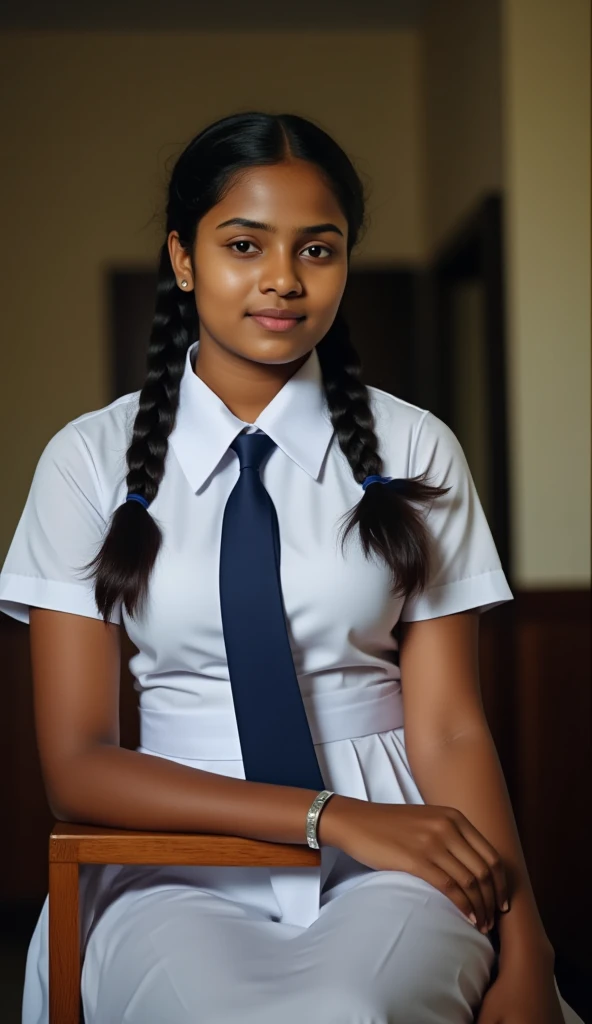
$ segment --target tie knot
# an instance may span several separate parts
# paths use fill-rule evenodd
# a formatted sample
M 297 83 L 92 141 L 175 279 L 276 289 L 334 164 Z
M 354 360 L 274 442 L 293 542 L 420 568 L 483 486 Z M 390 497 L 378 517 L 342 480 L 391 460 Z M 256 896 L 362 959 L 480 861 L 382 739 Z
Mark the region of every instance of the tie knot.
M 237 436 L 229 447 L 238 455 L 240 466 L 240 470 L 251 468 L 258 471 L 263 460 L 277 444 L 265 433 L 260 433 L 243 433 Z

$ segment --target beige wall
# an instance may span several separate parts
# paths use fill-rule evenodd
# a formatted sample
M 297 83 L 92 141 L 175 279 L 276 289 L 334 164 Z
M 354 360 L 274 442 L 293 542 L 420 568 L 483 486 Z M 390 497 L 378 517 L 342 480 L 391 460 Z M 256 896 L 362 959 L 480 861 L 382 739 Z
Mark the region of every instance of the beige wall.
M 500 0 L 439 0 L 430 5 L 422 34 L 423 66 L 422 85 L 425 108 L 424 137 L 426 164 L 426 248 L 431 253 L 454 230 L 484 193 L 502 188 L 502 165 Z
M 1 436 L 18 436 L 18 458 L 5 457 L 0 515 L 0 559 L 7 549 L 43 445 L 68 419 L 107 402 L 108 340 L 103 272 L 111 265 L 151 261 L 161 240 L 159 222 L 151 220 L 162 208 L 165 163 L 208 121 L 241 108 L 288 110 L 315 118 L 343 144 L 373 187 L 369 208 L 371 226 L 362 253 L 366 261 L 415 261 L 423 252 L 417 35 L 411 32 L 258 35 L 184 34 L 5 34 L 0 37 L 0 81 L 4 146 L 0 216 L 3 227 L 3 372 L 11 385 L 3 388 Z
M 0 34 L 0 99 L 5 149 L 0 207 L 5 241 L 2 253 L 2 365 L 5 383 L 0 410 L 2 437 L 18 440 L 5 456 L 0 514 L 0 561 L 8 546 L 43 445 L 68 419 L 106 403 L 109 341 L 104 272 L 113 265 L 151 263 L 158 247 L 166 163 L 202 125 L 237 108 L 289 109 L 315 118 L 344 145 L 372 186 L 369 208 L 371 226 L 360 258 L 369 262 L 420 262 L 450 232 L 486 189 L 507 188 L 510 432 L 513 495 L 512 526 L 518 586 L 567 586 L 589 580 L 589 281 L 589 10 L 587 0 L 438 0 L 423 32 L 277 35 L 121 34 Z
M 504 175 L 507 195 L 507 260 L 509 300 L 509 370 L 513 549 L 516 563 L 516 581 L 523 586 L 565 586 L 590 583 L 590 7 L 587 0 L 503 0 Z

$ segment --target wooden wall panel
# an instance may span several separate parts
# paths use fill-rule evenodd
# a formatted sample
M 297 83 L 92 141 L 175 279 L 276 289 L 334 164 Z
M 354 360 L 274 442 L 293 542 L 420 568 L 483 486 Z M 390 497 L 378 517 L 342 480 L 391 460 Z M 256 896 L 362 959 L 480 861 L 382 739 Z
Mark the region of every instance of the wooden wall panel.
M 516 724 L 515 759 L 519 767 L 515 805 L 522 842 L 533 885 L 545 924 L 557 950 L 588 971 L 592 958 L 592 934 L 589 924 L 592 914 L 592 886 L 590 880 L 590 838 L 592 834 L 591 785 L 592 777 L 590 672 L 590 591 L 575 592 L 521 593 L 516 598 L 515 670 L 513 680 Z
M 28 627 L 11 619 L 0 613 L 0 671 L 2 682 L 3 706 L 7 711 L 7 717 L 2 723 L 3 734 L 0 786 L 3 821 L 11 826 L 5 832 L 1 849 L 0 882 L 0 902 L 34 900 L 45 893 L 47 882 L 47 851 L 49 830 L 53 822 L 46 800 L 35 740 L 28 635 Z

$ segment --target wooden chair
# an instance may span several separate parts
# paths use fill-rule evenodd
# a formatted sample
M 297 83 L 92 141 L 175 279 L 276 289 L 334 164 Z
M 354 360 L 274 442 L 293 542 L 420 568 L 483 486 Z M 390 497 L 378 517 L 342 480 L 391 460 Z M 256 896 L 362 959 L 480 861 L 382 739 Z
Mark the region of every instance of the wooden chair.
M 79 1024 L 81 1016 L 80 997 L 81 964 L 80 951 L 79 888 L 79 864 L 85 864 L 260 866 L 283 866 L 312 867 L 320 865 L 320 852 L 299 844 L 279 844 L 237 837 L 200 834 L 180 834 L 132 831 L 57 822 L 51 831 L 49 845 L 49 1024 Z
M 51 832 L 49 846 L 49 1024 L 81 1024 L 80 990 L 81 971 L 79 901 L 79 864 L 91 864 L 265 866 L 313 867 L 320 865 L 320 852 L 299 844 L 278 844 L 244 838 L 203 834 L 183 834 L 131 831 L 57 822 Z M 567 1004 L 558 992 L 566 1024 L 585 1024 Z

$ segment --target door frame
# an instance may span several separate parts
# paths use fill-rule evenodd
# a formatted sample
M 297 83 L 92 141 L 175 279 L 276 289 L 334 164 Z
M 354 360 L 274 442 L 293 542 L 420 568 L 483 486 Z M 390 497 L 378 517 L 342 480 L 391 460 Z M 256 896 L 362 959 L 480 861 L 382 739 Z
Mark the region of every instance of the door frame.
M 490 525 L 504 571 L 510 580 L 512 573 L 510 519 L 506 363 L 506 326 L 503 237 L 503 205 L 500 193 L 493 193 L 484 197 L 451 237 L 440 247 L 430 267 L 431 288 L 434 300 L 434 341 L 432 353 L 437 362 L 436 385 L 437 414 L 450 425 L 453 418 L 452 399 L 453 394 L 454 354 L 452 331 L 452 295 L 455 285 L 463 281 L 478 280 L 483 283 L 486 374 L 488 396 L 487 445 L 491 455 L 491 478 L 492 508 Z

